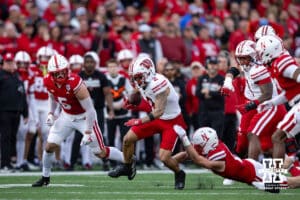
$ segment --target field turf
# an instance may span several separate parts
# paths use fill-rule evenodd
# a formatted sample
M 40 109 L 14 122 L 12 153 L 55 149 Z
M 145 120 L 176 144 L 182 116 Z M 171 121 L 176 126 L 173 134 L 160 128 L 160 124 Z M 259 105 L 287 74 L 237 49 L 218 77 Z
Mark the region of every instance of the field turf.
M 174 176 L 168 171 L 138 171 L 137 175 L 134 180 L 130 181 L 125 177 L 116 179 L 112 179 L 102 172 L 55 172 L 51 177 L 51 186 L 40 188 L 32 188 L 31 184 L 41 176 L 41 172 L 27 173 L 14 173 L 6 174 L 0 173 L 0 200 L 8 199 L 23 200 L 66 200 L 70 199 L 75 200 L 81 199 L 86 200 L 112 199 L 125 200 L 153 200 L 157 199 L 162 200 L 210 200 L 214 199 L 221 200 L 282 200 L 280 199 L 296 200 L 300 200 L 300 189 L 292 189 L 282 190 L 280 194 L 272 194 L 262 191 L 257 190 L 250 186 L 240 183 L 236 183 L 232 186 L 222 186 L 223 179 L 209 172 L 201 170 L 199 171 L 191 170 L 187 172 L 186 187 L 183 191 L 174 190 Z

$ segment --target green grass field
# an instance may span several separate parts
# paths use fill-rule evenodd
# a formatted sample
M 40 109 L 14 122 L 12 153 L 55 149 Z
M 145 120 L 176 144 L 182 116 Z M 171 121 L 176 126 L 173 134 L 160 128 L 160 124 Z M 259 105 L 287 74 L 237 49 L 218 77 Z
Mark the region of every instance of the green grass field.
M 235 200 L 245 200 L 249 199 L 262 200 L 279 200 L 283 199 L 294 200 L 300 200 L 300 189 L 283 190 L 280 194 L 272 194 L 262 191 L 257 190 L 250 186 L 240 183 L 236 183 L 232 186 L 222 186 L 223 179 L 211 173 L 203 173 L 191 171 L 187 171 L 186 187 L 183 191 L 174 190 L 173 174 L 162 171 L 139 171 L 134 180 L 130 181 L 125 177 L 114 179 L 107 176 L 106 173 L 96 172 L 87 173 L 85 172 L 80 172 L 81 174 L 69 172 L 64 172 L 54 173 L 51 177 L 51 186 L 40 188 L 32 188 L 30 185 L 40 177 L 40 173 L 0 174 L 0 200 L 6 199 L 25 200 L 33 199 L 44 200 L 62 200 L 71 199 L 75 200 L 80 199 L 107 199 L 130 200 L 150 200 L 154 199 L 165 200 L 204 200 L 208 199 Z

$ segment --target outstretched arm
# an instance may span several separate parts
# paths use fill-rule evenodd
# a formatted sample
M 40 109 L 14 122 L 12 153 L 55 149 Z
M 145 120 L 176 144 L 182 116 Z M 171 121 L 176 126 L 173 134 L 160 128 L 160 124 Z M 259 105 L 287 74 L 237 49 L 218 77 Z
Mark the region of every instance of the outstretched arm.
M 95 123 L 96 119 L 96 111 L 95 111 L 93 103 L 87 88 L 84 84 L 81 84 L 77 90 L 75 94 L 76 97 L 79 101 L 81 105 L 86 112 L 86 134 L 90 134 L 92 132 L 94 123 Z

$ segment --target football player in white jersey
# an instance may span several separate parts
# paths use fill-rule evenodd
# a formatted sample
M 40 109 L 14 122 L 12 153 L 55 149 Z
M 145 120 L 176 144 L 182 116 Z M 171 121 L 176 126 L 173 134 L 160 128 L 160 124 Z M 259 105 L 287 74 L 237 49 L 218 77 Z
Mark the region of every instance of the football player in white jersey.
M 147 56 L 139 56 L 133 60 L 129 68 L 129 75 L 132 83 L 137 92 L 152 105 L 152 111 L 148 113 L 146 117 L 135 119 L 131 119 L 124 124 L 131 127 L 131 128 L 124 137 L 123 144 L 124 163 L 116 167 L 114 170 L 110 171 L 108 175 L 112 177 L 128 176 L 129 181 L 133 179 L 136 173 L 134 150 L 135 143 L 139 140 L 153 135 L 157 133 L 160 133 L 162 137 L 160 146 L 159 155 L 162 162 L 175 173 L 175 189 L 183 189 L 185 184 L 185 172 L 179 168 L 178 162 L 171 157 L 173 148 L 174 148 L 178 138 L 172 127 L 176 124 L 181 124 L 181 126 L 186 127 L 185 123 L 182 116 L 179 104 L 179 98 L 174 88 L 168 80 L 167 78 L 162 75 L 155 72 L 155 67 L 152 60 Z
M 265 152 L 272 149 L 272 145 L 271 136 L 277 124 L 282 118 L 285 115 L 286 111 L 284 106 L 276 106 L 266 112 L 258 112 L 257 107 L 259 104 L 278 95 L 276 86 L 273 81 L 269 72 L 263 65 L 260 65 L 255 62 L 256 57 L 255 42 L 249 40 L 245 40 L 238 44 L 235 54 L 237 62 L 242 67 L 246 81 L 246 85 L 244 95 L 245 100 L 244 104 L 238 105 L 237 108 L 242 115 L 240 130 L 241 134 L 247 135 L 249 143 L 248 150 L 248 157 L 257 160 L 260 153 L 261 153 L 261 149 Z M 224 88 L 230 89 L 231 87 L 232 76 L 235 73 L 228 73 L 224 82 Z

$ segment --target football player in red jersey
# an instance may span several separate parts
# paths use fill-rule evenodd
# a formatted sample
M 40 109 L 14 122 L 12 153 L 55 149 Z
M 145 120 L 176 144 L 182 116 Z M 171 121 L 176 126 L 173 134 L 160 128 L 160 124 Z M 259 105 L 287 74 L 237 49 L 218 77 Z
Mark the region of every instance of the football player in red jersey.
M 278 89 L 274 81 L 265 66 L 256 63 L 256 59 L 255 42 L 250 40 L 244 40 L 238 44 L 235 53 L 235 57 L 244 74 L 247 83 L 243 95 L 245 99 L 244 103 L 237 106 L 237 110 L 242 114 L 239 130 L 241 134 L 238 137 L 237 147 L 236 149 L 238 153 L 248 147 L 248 157 L 257 160 L 262 152 L 267 152 L 272 150 L 272 143 L 271 138 L 276 126 L 286 113 L 286 108 L 282 105 L 272 107 L 272 109 L 261 112 L 257 112 L 257 105 L 278 95 Z M 225 91 L 233 89 L 231 86 L 232 84 L 232 79 L 239 72 L 236 67 L 235 69 L 231 68 L 226 75 L 226 76 L 222 90 Z M 249 146 L 247 145 L 247 137 L 249 141 Z M 242 140 L 244 136 L 246 140 Z M 246 141 L 245 143 L 240 141 Z
M 262 37 L 257 41 L 256 45 L 256 49 L 259 59 L 267 68 L 270 72 L 273 78 L 275 78 L 279 87 L 283 90 L 279 95 L 275 97 L 270 100 L 266 101 L 259 106 L 259 110 L 264 110 L 272 108 L 273 106 L 282 104 L 286 102 L 292 107 L 289 111 L 277 126 L 277 130 L 275 132 L 272 137 L 272 141 L 274 146 L 273 151 L 273 158 L 284 158 L 285 152 L 285 142 L 286 138 L 294 138 L 296 134 L 300 133 L 300 114 L 299 110 L 300 102 L 300 69 L 294 58 L 284 49 L 282 41 L 278 36 L 267 35 Z
M 14 59 L 17 66 L 17 70 L 20 75 L 25 87 L 26 92 L 27 96 L 27 101 L 29 108 L 29 118 L 28 122 L 23 120 L 23 116 L 21 119 L 17 135 L 17 167 L 24 171 L 28 171 L 29 169 L 27 162 L 27 159 L 30 146 L 33 137 L 36 132 L 37 126 L 37 115 L 36 104 L 33 91 L 33 74 L 31 70 L 30 71 L 31 60 L 30 56 L 27 52 L 23 51 L 18 51 L 15 56 Z
M 44 79 L 44 83 L 49 93 L 50 113 L 49 111 L 46 123 L 51 126 L 47 140 L 46 148 L 43 153 L 43 177 L 32 185 L 34 187 L 40 187 L 49 184 L 50 180 L 51 162 L 52 162 L 53 152 L 58 148 L 62 141 L 68 137 L 74 130 L 77 130 L 83 134 L 82 145 L 88 145 L 96 156 L 100 158 L 106 158 L 118 161 L 123 163 L 123 153 L 114 147 L 108 147 L 104 145 L 102 134 L 97 122 L 96 113 L 90 96 L 86 86 L 78 75 L 74 74 L 69 74 L 69 64 L 64 56 L 57 54 L 50 58 L 48 65 L 48 74 Z M 58 118 L 55 120 L 53 113 L 58 105 L 58 103 L 62 110 Z
M 254 187 L 268 191 L 269 192 L 276 193 L 280 192 L 278 188 L 266 188 L 263 182 L 266 171 L 264 171 L 264 166 L 260 163 L 252 159 L 241 159 L 238 157 L 233 155 L 224 143 L 219 140 L 216 132 L 214 129 L 207 127 L 203 127 L 196 130 L 192 137 L 192 144 L 186 134 L 186 132 L 181 126 L 175 125 L 173 128 L 177 134 L 180 138 L 184 146 L 186 151 L 178 153 L 173 157 L 179 162 L 181 162 L 188 158 L 192 159 L 194 163 L 202 167 L 212 170 L 216 174 L 226 178 L 234 180 L 253 185 Z M 280 175 L 280 180 L 283 182 L 278 183 L 278 187 L 287 187 L 287 179 L 284 175 Z
M 35 99 L 36 103 L 36 108 L 38 115 L 37 117 L 38 121 L 38 131 L 39 135 L 38 152 L 38 157 L 41 163 L 42 159 L 42 153 L 43 149 L 45 146 L 49 130 L 49 127 L 45 122 L 47 118 L 48 108 L 48 94 L 47 90 L 44 85 L 43 79 L 44 77 L 47 73 L 47 65 L 50 58 L 55 53 L 53 49 L 49 47 L 45 46 L 38 49 L 36 57 L 37 57 L 36 64 L 36 65 L 30 67 L 30 69 L 33 73 L 34 86 L 33 89 Z

